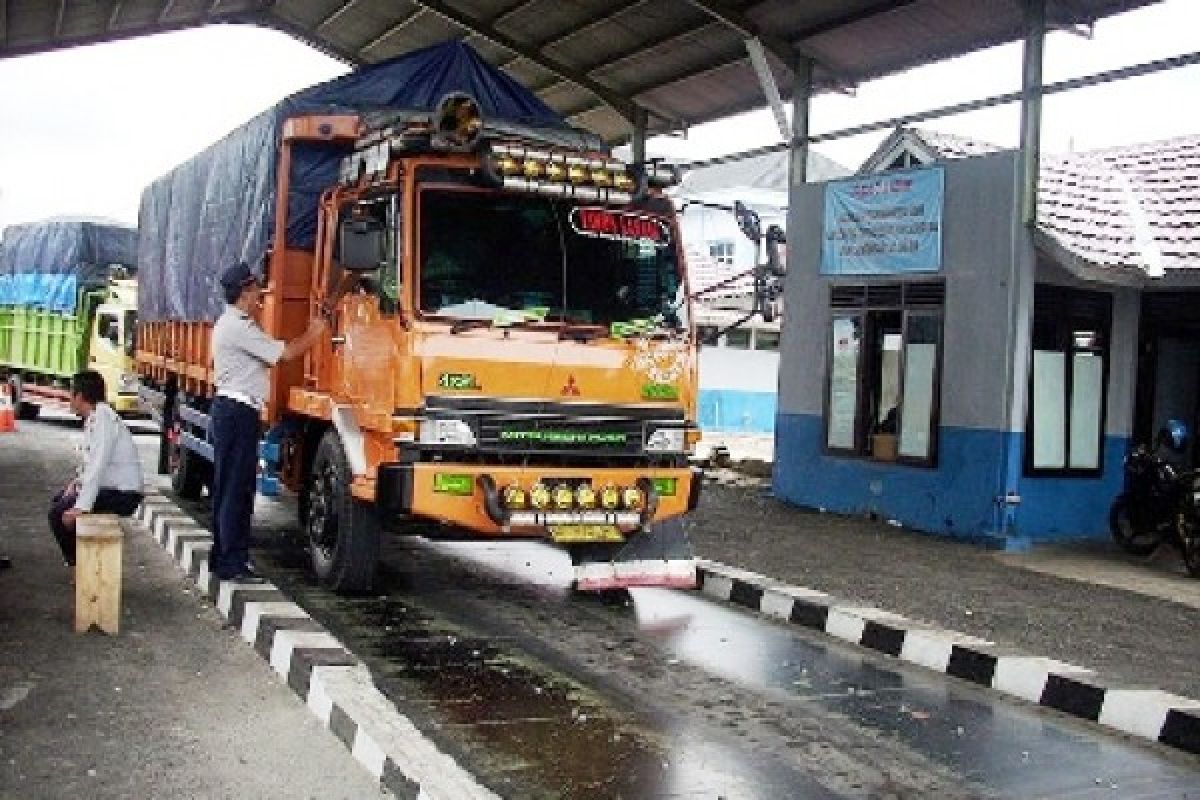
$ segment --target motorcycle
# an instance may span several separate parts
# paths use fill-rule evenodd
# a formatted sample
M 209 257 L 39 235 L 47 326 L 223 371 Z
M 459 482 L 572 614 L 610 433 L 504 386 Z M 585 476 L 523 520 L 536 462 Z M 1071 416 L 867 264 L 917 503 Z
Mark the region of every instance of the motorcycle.
M 1110 530 L 1116 544 L 1127 553 L 1142 556 L 1149 555 L 1166 541 L 1181 551 L 1189 575 L 1200 578 L 1200 473 L 1193 471 L 1180 472 L 1163 458 L 1139 444 L 1126 458 L 1124 464 L 1124 491 L 1115 499 L 1109 514 Z

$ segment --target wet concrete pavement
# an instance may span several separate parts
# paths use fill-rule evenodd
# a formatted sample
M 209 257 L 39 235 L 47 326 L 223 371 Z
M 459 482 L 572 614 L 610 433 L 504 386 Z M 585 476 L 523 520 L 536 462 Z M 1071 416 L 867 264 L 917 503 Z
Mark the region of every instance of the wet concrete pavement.
M 972 686 L 901 665 L 828 639 L 748 616 L 693 593 L 638 589 L 616 604 L 584 599 L 569 592 L 570 563 L 560 551 L 535 543 L 451 543 L 399 538 L 388 541 L 380 591 L 370 599 L 335 599 L 311 587 L 303 560 L 288 543 L 296 534 L 288 504 L 262 504 L 260 516 L 263 545 L 257 556 L 272 577 L 360 654 L 365 654 L 382 689 L 497 791 L 509 797 L 631 798 L 930 797 L 1184 797 L 1200 783 L 1200 761 L 1160 747 L 1117 737 L 1061 715 L 1006 700 Z
M 255 560 L 281 588 L 366 661 L 379 688 L 437 744 L 502 796 L 517 798 L 685 798 L 706 799 L 987 797 L 1176 798 L 1200 796 L 1200 760 L 1105 732 L 1057 714 L 1006 700 L 967 684 L 913 669 L 818 635 L 758 619 L 694 593 L 642 590 L 602 601 L 569 592 L 569 561 L 560 551 L 534 543 L 478 544 L 391 537 L 385 543 L 379 590 L 368 597 L 336 597 L 312 584 L 303 552 L 297 548 L 294 503 L 259 500 Z M 263 730 L 264 759 L 294 759 L 292 739 Z M 179 636 L 204 638 L 204 632 L 186 629 Z M 207 796 L 166 792 L 136 796 Z M 203 522 L 207 511 L 197 504 L 191 509 Z M 343 795 L 366 798 L 343 783 Z M 148 465 L 154 449 L 141 439 Z M 54 739 L 44 739 L 42 751 L 53 751 Z
M 151 538 L 134 534 L 124 543 L 121 629 L 118 636 L 74 633 L 74 596 L 69 573 L 45 522 L 49 497 L 70 476 L 79 424 L 62 418 L 48 422 L 20 422 L 18 434 L 0 434 L 0 552 L 12 556 L 13 566 L 0 573 L 0 800 L 132 799 L 277 800 L 358 800 L 381 796 L 374 780 L 348 756 L 340 740 L 324 728 L 233 631 L 223 629 L 217 612 L 190 587 Z M 149 436 L 138 435 L 143 451 L 152 446 Z

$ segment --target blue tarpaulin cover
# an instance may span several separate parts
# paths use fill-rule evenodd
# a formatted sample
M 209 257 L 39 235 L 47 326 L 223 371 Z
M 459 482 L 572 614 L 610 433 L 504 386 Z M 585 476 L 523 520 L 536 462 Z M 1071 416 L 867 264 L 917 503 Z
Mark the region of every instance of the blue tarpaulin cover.
M 133 228 L 112 221 L 82 218 L 61 217 L 38 222 L 6 226 L 0 244 L 0 305 L 23 305 L 70 313 L 75 310 L 80 289 L 104 285 L 107 281 L 110 265 L 119 264 L 131 270 L 136 269 L 137 233 Z
M 447 94 L 463 91 L 476 99 L 485 118 L 538 126 L 563 125 L 561 118 L 521 85 L 486 62 L 466 44 L 454 40 L 373 65 L 298 92 L 239 127 L 218 142 L 152 183 L 143 192 L 139 216 L 139 319 L 144 320 L 214 320 L 224 308 L 217 281 L 220 271 L 239 260 L 256 267 L 271 243 L 277 183 L 276 173 L 282 125 L 288 118 L 305 114 L 434 109 Z M 329 145 L 302 145 L 293 150 L 288 203 L 287 247 L 312 248 L 315 239 L 317 207 L 321 191 L 336 184 L 339 162 L 345 151 Z

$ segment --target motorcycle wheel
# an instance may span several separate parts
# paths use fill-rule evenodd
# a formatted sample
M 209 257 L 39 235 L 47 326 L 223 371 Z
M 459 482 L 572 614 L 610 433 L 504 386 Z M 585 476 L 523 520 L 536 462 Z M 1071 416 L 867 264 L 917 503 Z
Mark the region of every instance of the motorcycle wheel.
M 1125 495 L 1121 495 L 1114 502 L 1109 515 L 1110 530 L 1114 541 L 1123 551 L 1132 555 L 1142 556 L 1149 555 L 1158 547 L 1162 539 L 1161 532 L 1154 530 L 1140 530 L 1135 524 L 1128 499 Z
M 1177 520 L 1177 527 L 1178 543 L 1185 566 L 1189 575 L 1194 578 L 1200 578 L 1200 525 L 1194 515 L 1186 512 L 1180 514 Z

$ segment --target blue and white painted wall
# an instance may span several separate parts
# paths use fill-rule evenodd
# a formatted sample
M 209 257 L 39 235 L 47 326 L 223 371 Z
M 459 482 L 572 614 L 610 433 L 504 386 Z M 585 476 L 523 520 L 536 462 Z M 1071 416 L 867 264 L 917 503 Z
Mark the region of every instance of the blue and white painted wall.
M 779 324 L 768 325 L 757 320 L 723 336 L 719 342 L 701 347 L 699 358 L 699 424 L 705 433 L 732 433 L 770 436 L 775 428 L 779 363 Z M 701 329 L 721 329 L 743 314 L 731 311 L 699 311 L 696 317 Z
M 779 361 L 778 344 L 778 324 L 763 324 L 758 318 L 713 345 L 701 348 L 699 363 L 699 423 L 705 434 L 729 434 L 770 437 L 775 429 Z M 740 188 L 689 194 L 690 202 L 681 213 L 681 231 L 688 254 L 693 292 L 754 267 L 756 255 L 754 244 L 740 232 L 733 214 L 714 205 L 731 206 L 739 200 L 759 213 L 763 227 L 786 224 L 786 193 L 764 189 Z M 726 291 L 703 295 L 697 310 L 697 323 L 720 330 L 745 313 L 712 306 L 711 300 L 750 290 L 750 278 Z
M 831 285 L 879 280 L 820 275 L 824 184 L 809 184 L 793 190 L 789 217 L 790 267 L 787 279 L 776 435 L 775 494 L 788 502 L 845 513 L 873 513 L 920 530 L 987 541 L 1016 550 L 1035 540 L 1107 535 L 1107 507 L 1120 487 L 1121 463 L 1129 437 L 1135 379 L 1138 302 L 1136 291 L 1088 286 L 1114 294 L 1102 469 L 1088 477 L 1044 477 L 1027 474 L 1024 454 L 1034 282 L 1073 284 L 1066 273 L 1038 258 L 1031 235 L 1014 214 L 1019 177 L 1017 154 L 1010 152 L 946 163 L 942 269 L 939 276 L 945 283 L 936 461 L 928 467 L 833 454 L 825 447 Z

